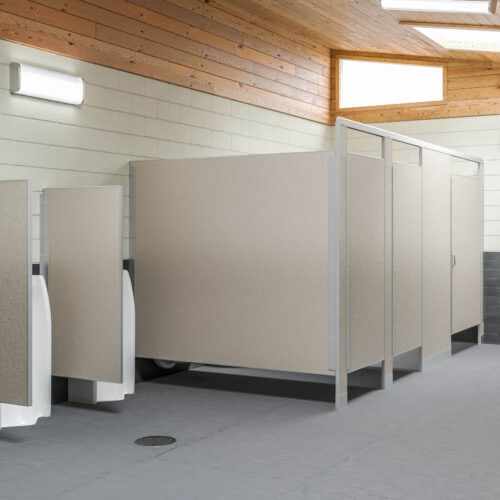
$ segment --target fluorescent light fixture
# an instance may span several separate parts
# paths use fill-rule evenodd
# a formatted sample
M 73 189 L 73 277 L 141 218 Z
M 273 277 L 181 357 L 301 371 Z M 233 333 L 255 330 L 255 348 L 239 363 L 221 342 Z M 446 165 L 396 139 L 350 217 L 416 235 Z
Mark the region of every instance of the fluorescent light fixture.
M 432 12 L 468 13 L 495 14 L 497 0 L 381 0 L 381 8 L 389 10 L 419 11 Z
M 414 26 L 414 28 L 426 36 L 446 49 L 457 50 L 477 51 L 500 52 L 500 31 L 488 29 L 474 29 Z
M 84 84 L 81 78 L 24 64 L 14 63 L 10 63 L 10 90 L 12 93 L 25 95 L 38 98 L 76 105 L 82 104 L 84 97 Z

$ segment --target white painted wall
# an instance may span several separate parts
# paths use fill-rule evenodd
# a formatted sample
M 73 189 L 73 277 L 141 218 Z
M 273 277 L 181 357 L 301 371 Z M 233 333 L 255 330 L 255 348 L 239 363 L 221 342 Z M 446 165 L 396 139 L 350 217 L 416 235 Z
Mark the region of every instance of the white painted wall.
M 382 128 L 468 153 L 483 158 L 485 163 L 484 194 L 484 235 L 484 251 L 500 251 L 500 115 L 487 116 L 425 120 L 376 124 Z
M 128 214 L 128 161 L 136 159 L 181 158 L 331 149 L 332 127 L 199 92 L 87 63 L 5 41 L 0 41 L 0 179 L 32 178 L 34 217 L 33 262 L 39 262 L 40 195 L 43 188 L 109 184 L 122 184 L 125 190 L 125 210 Z M 82 76 L 86 84 L 84 105 L 77 107 L 9 94 L 9 62 L 21 62 Z M 125 226 L 124 258 L 128 257 L 128 219 Z
M 0 40 L 0 179 L 32 178 L 33 187 L 34 227 L 33 262 L 39 261 L 39 199 L 42 188 L 107 184 L 122 184 L 125 189 L 125 210 L 128 214 L 128 161 L 134 159 L 183 158 L 243 154 L 272 153 L 330 149 L 333 143 L 334 128 L 317 123 L 214 96 Z M 500 251 L 500 116 L 487 116 L 386 123 L 376 125 L 383 128 L 479 156 L 485 159 L 485 251 Z M 82 76 L 86 83 L 86 99 L 82 106 L 76 107 L 9 94 L 8 88 L 9 73 L 7 64 L 12 61 L 27 63 Z M 128 257 L 128 219 L 125 225 L 124 257 Z

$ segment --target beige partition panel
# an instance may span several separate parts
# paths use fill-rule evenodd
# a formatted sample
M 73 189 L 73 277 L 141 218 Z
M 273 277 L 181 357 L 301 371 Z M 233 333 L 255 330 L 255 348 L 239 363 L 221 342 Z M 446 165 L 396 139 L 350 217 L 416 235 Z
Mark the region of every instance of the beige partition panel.
M 49 297 L 51 302 L 53 345 L 53 374 L 58 376 L 121 383 L 122 377 L 122 188 L 118 186 L 58 189 L 45 189 L 44 194 L 44 253 L 47 260 Z
M 0 348 L 0 403 L 14 404 L 27 406 L 31 404 L 31 245 L 31 191 L 27 180 L 0 182 Z
M 422 168 L 418 166 L 395 163 L 393 173 L 393 353 L 397 355 L 422 346 Z
M 452 333 L 458 332 L 481 323 L 482 319 L 482 271 L 481 267 L 482 253 L 481 241 L 482 237 L 481 225 L 482 217 L 482 199 L 481 192 L 482 186 L 479 178 L 452 176 L 452 250 L 455 264 L 452 271 Z
M 282 155 L 264 155 L 192 160 L 133 162 L 135 217 L 135 249 L 134 253 L 137 335 L 137 356 L 142 357 L 311 373 L 330 373 L 328 368 L 328 165 L 333 157 L 328 153 L 299 153 Z
M 450 168 L 451 156 L 426 149 L 422 149 L 423 186 L 423 218 L 422 222 L 423 240 L 423 267 L 422 271 L 423 283 L 423 345 L 422 354 L 424 360 L 442 353 L 449 353 L 451 349 L 451 232 L 450 224 L 451 218 Z
M 349 306 L 348 336 L 349 352 L 349 371 L 353 371 L 384 359 L 385 336 L 385 261 L 385 200 L 384 196 L 385 182 L 384 160 L 349 153 L 348 162 L 348 214 Z

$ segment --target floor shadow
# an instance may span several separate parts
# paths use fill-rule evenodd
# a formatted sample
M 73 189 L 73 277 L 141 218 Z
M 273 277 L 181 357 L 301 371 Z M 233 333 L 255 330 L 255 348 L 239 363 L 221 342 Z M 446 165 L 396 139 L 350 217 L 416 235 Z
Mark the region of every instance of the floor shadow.
M 334 402 L 335 396 L 335 386 L 332 384 L 260 377 L 209 372 L 187 371 L 166 376 L 150 381 L 150 383 L 224 391 L 306 400 L 326 402 Z M 370 391 L 370 389 L 362 387 L 349 386 L 349 400 L 355 399 Z
M 89 404 L 70 402 L 67 401 L 58 405 L 60 406 L 76 408 L 93 412 L 97 412 L 118 414 L 121 413 L 120 402 L 105 402 L 94 404 Z
M 0 432 L 0 442 L 17 443 L 21 443 L 25 441 L 25 438 L 16 433 L 11 430 L 5 429 L 1 429 Z
M 472 347 L 477 346 L 477 342 L 470 342 L 452 341 L 451 345 L 451 349 L 452 355 L 454 355 Z
M 405 369 L 394 369 L 393 374 L 393 381 L 397 381 L 406 377 L 416 372 L 415 370 Z

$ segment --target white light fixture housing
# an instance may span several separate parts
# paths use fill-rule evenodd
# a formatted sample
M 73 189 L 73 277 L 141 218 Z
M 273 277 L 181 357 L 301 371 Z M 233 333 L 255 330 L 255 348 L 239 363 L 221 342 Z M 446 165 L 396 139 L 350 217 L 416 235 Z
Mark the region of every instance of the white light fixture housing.
M 70 75 L 19 63 L 10 63 L 10 91 L 13 93 L 75 105 L 79 105 L 83 103 L 84 97 L 84 83 L 82 78 Z
M 495 14 L 496 8 L 497 0 L 381 0 L 381 8 L 389 10 L 420 11 L 429 12 L 469 13 Z

